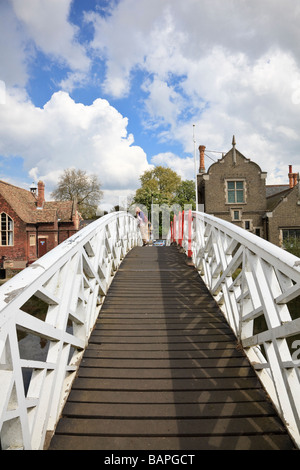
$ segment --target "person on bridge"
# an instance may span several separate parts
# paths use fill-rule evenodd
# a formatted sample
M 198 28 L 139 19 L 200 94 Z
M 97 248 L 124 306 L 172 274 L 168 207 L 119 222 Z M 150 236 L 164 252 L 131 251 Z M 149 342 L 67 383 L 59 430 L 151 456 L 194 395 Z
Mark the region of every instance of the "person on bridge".
M 143 242 L 143 246 L 148 245 L 149 241 L 148 232 L 148 220 L 146 216 L 141 210 L 138 206 L 136 209 L 136 215 L 138 220 L 139 226 L 141 233 Z

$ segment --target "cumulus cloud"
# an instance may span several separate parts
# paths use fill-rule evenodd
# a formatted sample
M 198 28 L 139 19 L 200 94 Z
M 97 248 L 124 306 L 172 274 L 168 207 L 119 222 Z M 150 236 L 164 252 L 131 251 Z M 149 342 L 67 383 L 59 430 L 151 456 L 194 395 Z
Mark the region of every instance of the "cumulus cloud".
M 61 82 L 61 87 L 69 91 L 87 81 L 91 65 L 91 61 L 84 45 L 80 44 L 77 37 L 80 28 L 69 22 L 69 16 L 72 0 L 25 0 L 0 1 L 0 78 L 9 86 L 25 87 L 30 79 L 30 67 L 34 62 L 38 50 L 54 63 L 66 68 L 66 76 Z
M 4 81 L 0 80 L 0 104 L 5 104 L 6 98 L 6 86 Z
M 49 191 L 55 184 L 60 173 L 63 169 L 74 166 L 98 175 L 103 189 L 107 196 L 109 190 L 134 191 L 139 185 L 138 177 L 148 168 L 146 153 L 139 147 L 134 145 L 133 136 L 127 132 L 128 120 L 124 117 L 104 99 L 96 99 L 90 106 L 77 103 L 65 92 L 56 92 L 42 109 L 34 106 L 25 94 L 18 91 L 11 91 L 7 95 L 6 105 L 0 106 L 0 120 L 3 124 L 0 129 L 0 153 L 7 157 L 14 155 L 22 155 L 25 167 L 31 176 L 38 176 L 46 181 Z
M 185 179 L 192 179 L 194 174 L 193 147 L 193 124 L 196 124 L 196 141 L 210 149 L 226 153 L 231 146 L 232 134 L 236 135 L 237 147 L 245 156 L 257 161 L 268 174 L 268 182 L 286 181 L 287 165 L 293 163 L 293 171 L 299 171 L 300 121 L 300 6 L 298 0 L 275 1 L 205 0 L 125 0 L 109 2 L 106 10 L 96 8 L 83 14 L 84 26 L 89 28 L 90 37 L 81 43 L 78 27 L 70 21 L 71 0 L 13 0 L 0 3 L 0 93 L 0 154 L 7 156 L 23 156 L 25 169 L 33 176 L 43 177 L 49 186 L 54 185 L 63 167 L 76 166 L 98 174 L 106 195 L 116 198 L 116 192 L 132 191 L 138 184 L 138 178 L 149 166 L 145 151 L 134 143 L 134 136 L 128 132 L 128 119 L 108 103 L 111 98 L 125 106 L 123 99 L 134 94 L 136 99 L 131 101 L 138 106 L 145 132 L 163 142 L 180 144 L 183 153 L 160 152 L 152 157 L 151 164 L 168 165 Z M 25 91 L 30 77 L 30 68 L 38 50 L 60 68 L 59 79 L 53 78 L 63 91 L 51 92 L 41 108 L 36 107 Z M 108 99 L 93 99 L 85 105 L 72 99 L 70 94 L 93 78 L 100 84 L 98 95 Z M 94 75 L 100 62 L 101 72 L 95 79 Z
M 20 26 L 13 10 L 12 5 L 8 2 L 0 2 L 0 66 L 1 80 L 3 80 L 7 86 L 13 85 L 24 86 L 28 80 L 27 63 L 26 59 L 31 50 L 26 47 L 25 33 Z
M 75 70 L 88 70 L 90 61 L 86 54 L 84 47 L 76 41 L 76 36 L 78 29 L 76 26 L 71 24 L 68 20 L 71 4 L 71 0 L 42 0 L 12 0 L 12 2 L 16 16 L 22 23 L 26 29 L 30 38 L 33 40 L 37 48 L 41 49 L 44 53 L 55 56 Z
M 161 153 L 156 155 L 152 157 L 151 162 L 154 166 L 161 166 L 170 168 L 178 174 L 184 180 L 191 180 L 195 178 L 195 172 L 194 157 L 189 157 L 181 158 L 181 157 L 171 152 Z M 198 172 L 199 168 L 196 168 Z
M 185 152 L 192 152 L 191 127 L 196 122 L 198 142 L 216 150 L 226 151 L 230 148 L 232 135 L 236 134 L 237 141 L 242 147 L 246 156 L 257 158 L 265 165 L 264 170 L 280 167 L 298 159 L 300 115 L 299 111 L 300 55 L 300 31 L 299 27 L 300 9 L 298 0 L 288 0 L 284 3 L 270 0 L 245 2 L 237 0 L 204 0 L 200 2 L 175 0 L 156 1 L 140 0 L 123 0 L 117 4 L 109 16 L 101 17 L 96 13 L 86 16 L 86 21 L 92 22 L 95 30 L 93 46 L 100 56 L 105 58 L 107 64 L 105 88 L 112 96 L 119 97 L 124 93 L 129 93 L 132 75 L 138 70 L 146 73 L 142 88 L 145 95 L 144 105 L 149 118 L 145 123 L 161 129 L 160 138 L 180 142 Z
M 155 125 L 165 123 L 171 126 L 175 124 L 184 106 L 184 101 L 180 93 L 176 92 L 175 88 L 171 86 L 165 81 L 155 78 L 154 80 L 146 82 L 143 87 L 144 91 L 146 91 L 148 95 L 145 101 L 146 110 L 151 120 Z
M 146 5 L 135 0 L 128 0 L 116 3 L 111 9 L 109 15 L 104 16 L 95 12 L 86 12 L 85 17 L 86 23 L 91 23 L 94 28 L 94 38 L 90 45 L 100 58 L 105 60 L 106 66 L 106 76 L 102 87 L 105 92 L 114 97 L 118 98 L 126 96 L 130 92 L 131 78 L 131 72 L 137 63 L 143 63 L 145 52 L 147 50 L 148 36 L 151 32 L 153 24 L 156 20 L 161 8 L 161 0 L 153 0 Z

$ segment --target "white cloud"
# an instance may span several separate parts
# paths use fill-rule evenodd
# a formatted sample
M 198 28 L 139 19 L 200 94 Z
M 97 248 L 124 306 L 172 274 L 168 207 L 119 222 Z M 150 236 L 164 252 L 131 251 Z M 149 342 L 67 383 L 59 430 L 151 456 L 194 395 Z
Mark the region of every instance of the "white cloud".
M 59 84 L 60 89 L 69 93 L 72 93 L 75 89 L 85 87 L 83 86 L 88 86 L 88 80 L 89 82 L 88 74 L 85 72 L 77 71 L 73 72 L 74 71 L 67 73 L 67 74 L 66 78 L 62 79 Z
M 33 0 L 11 0 L 17 17 L 25 27 L 29 36 L 35 43 L 35 45 L 45 53 L 60 59 L 64 63 L 68 64 L 71 69 L 76 70 L 83 70 L 87 71 L 90 65 L 90 61 L 86 54 L 84 47 L 77 42 L 76 35 L 78 31 L 77 27 L 69 22 L 68 18 L 72 0 Z
M 4 81 L 7 86 L 17 85 L 20 86 L 24 86 L 28 79 L 26 59 L 30 51 L 26 47 L 25 35 L 16 18 L 11 4 L 8 2 L 0 2 L 0 79 Z
M 229 150 L 233 133 L 243 147 L 245 155 L 257 157 L 264 170 L 271 171 L 298 159 L 300 115 L 299 111 L 300 55 L 300 31 L 299 27 L 300 9 L 298 0 L 288 0 L 284 3 L 271 0 L 244 2 L 237 0 L 204 0 L 200 2 L 193 0 L 167 0 L 150 2 L 146 0 L 123 0 L 116 5 L 108 16 L 101 17 L 94 13 L 86 16 L 86 21 L 92 21 L 95 29 L 93 46 L 102 58 L 106 59 L 107 68 L 105 84 L 106 91 L 117 97 L 129 92 L 132 74 L 137 70 L 144 71 L 147 78 L 141 88 L 147 95 L 144 105 L 150 119 L 144 121 L 158 131 L 161 139 L 180 142 L 185 152 L 193 152 L 191 134 L 192 124 L 196 123 L 198 142 L 216 150 L 225 151 Z
M 134 188 L 141 173 L 149 167 L 144 150 L 134 144 L 134 138 L 127 132 L 128 121 L 105 100 L 100 99 L 87 106 L 70 99 L 69 93 L 88 82 L 92 59 L 103 61 L 105 76 L 98 76 L 93 83 L 102 81 L 102 90 L 116 98 L 125 98 L 129 93 L 137 70 L 142 81 L 141 90 L 131 90 L 137 97 L 145 127 L 155 129 L 157 138 L 165 142 L 180 143 L 185 154 L 193 155 L 192 124 L 196 124 L 196 145 L 203 144 L 209 149 L 227 152 L 231 146 L 232 134 L 236 135 L 238 149 L 246 156 L 258 162 L 274 181 L 286 174 L 287 165 L 293 163 L 296 172 L 299 157 L 300 97 L 300 6 L 298 0 L 275 1 L 207 0 L 124 0 L 109 2 L 108 13 L 102 16 L 97 11 L 85 13 L 85 26 L 94 25 L 94 36 L 90 44 L 80 45 L 78 38 L 78 27 L 70 22 L 69 15 L 71 0 L 13 0 L 0 3 L 0 63 L 2 67 L 0 79 L 6 86 L 6 104 L 0 106 L 0 152 L 4 155 L 23 155 L 27 170 L 44 177 L 52 185 L 62 169 L 72 165 L 98 173 L 107 194 Z M 22 89 L 29 82 L 29 65 L 36 47 L 58 64 L 70 68 L 59 79 L 62 92 L 53 94 L 43 108 L 36 108 Z M 172 153 L 162 153 L 152 157 L 152 163 L 169 165 L 185 178 L 193 179 L 194 165 L 192 157 L 182 158 Z
M 59 81 L 53 78 L 53 82 L 64 90 L 69 92 L 88 83 L 91 61 L 87 54 L 85 47 L 78 42 L 77 37 L 79 28 L 68 21 L 72 0 L 25 0 L 12 0 L 0 2 L 0 79 L 8 86 L 26 87 L 30 81 L 30 67 L 36 59 L 38 50 L 45 54 L 47 58 L 62 67 L 67 67 L 66 76 Z
M 4 81 L 0 80 L 0 105 L 3 104 L 5 104 L 6 100 L 6 86 Z
M 123 116 L 105 100 L 97 99 L 90 106 L 86 106 L 71 99 L 68 93 L 62 92 L 55 93 L 42 109 L 35 107 L 24 94 L 10 91 L 7 95 L 6 105 L 0 106 L 0 120 L 2 124 L 0 131 L 0 153 L 5 156 L 20 155 L 24 158 L 24 165 L 31 176 L 38 176 L 46 181 L 49 192 L 56 182 L 59 175 L 62 170 L 73 166 L 98 175 L 104 191 L 122 191 L 133 192 L 139 185 L 139 176 L 149 167 L 145 153 L 140 147 L 133 145 L 133 136 L 127 132 L 128 120 Z
M 33 182 L 37 182 L 40 179 L 38 175 L 38 167 L 35 167 L 30 170 L 29 171 L 28 173 L 31 178 L 32 178 Z
M 152 121 L 156 125 L 159 123 L 166 123 L 174 126 L 184 106 L 184 101 L 180 93 L 176 92 L 173 86 L 169 86 L 166 81 L 155 78 L 155 79 L 144 84 L 143 89 L 148 93 L 148 97 L 145 101 L 145 105 L 148 113 Z
M 175 154 L 171 152 L 167 152 L 165 153 L 161 153 L 156 155 L 151 158 L 151 163 L 157 166 L 169 167 L 179 175 L 184 180 L 190 180 L 194 179 L 195 175 L 195 171 L 194 158 L 192 157 L 188 157 L 182 158 Z M 196 168 L 197 172 L 199 168 L 198 157 L 197 155 L 197 159 L 198 167 Z
M 104 17 L 94 12 L 85 13 L 85 21 L 93 24 L 95 32 L 91 46 L 101 59 L 104 59 L 106 63 L 106 77 L 103 84 L 103 90 L 112 96 L 118 98 L 126 96 L 130 89 L 131 70 L 139 63 L 143 63 L 146 49 L 147 51 L 148 36 L 151 32 L 153 22 L 155 21 L 161 9 L 161 0 L 152 0 L 146 4 L 133 0 L 119 1 L 117 6 L 111 9 L 111 14 Z

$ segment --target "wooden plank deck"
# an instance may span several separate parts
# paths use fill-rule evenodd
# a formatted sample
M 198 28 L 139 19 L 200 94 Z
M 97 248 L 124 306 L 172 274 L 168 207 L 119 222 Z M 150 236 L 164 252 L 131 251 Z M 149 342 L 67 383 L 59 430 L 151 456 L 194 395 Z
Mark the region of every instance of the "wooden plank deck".
M 81 365 L 50 446 L 51 450 L 149 450 L 288 449 L 295 448 L 243 352 L 237 346 L 236 340 L 226 321 L 195 270 L 186 264 L 186 257 L 175 247 L 144 247 L 133 249 L 124 260 L 110 288 L 83 359 Z

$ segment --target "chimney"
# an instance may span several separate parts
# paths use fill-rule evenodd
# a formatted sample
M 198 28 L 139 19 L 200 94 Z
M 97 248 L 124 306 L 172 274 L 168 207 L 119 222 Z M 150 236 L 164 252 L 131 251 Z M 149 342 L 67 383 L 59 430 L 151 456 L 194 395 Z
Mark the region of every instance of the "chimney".
M 292 188 L 297 185 L 298 179 L 298 174 L 292 172 L 292 165 L 289 165 L 289 171 L 288 175 L 289 179 L 289 187 Z
M 293 185 L 296 186 L 298 181 L 297 182 L 298 176 L 298 174 L 297 173 L 293 173 Z
M 38 208 L 42 209 L 45 201 L 45 197 L 44 194 L 45 190 L 45 186 L 43 182 L 41 181 L 39 181 L 38 184 L 38 191 L 37 204 L 37 208 Z
M 204 154 L 206 147 L 204 145 L 200 145 L 199 147 L 200 155 L 200 164 L 199 173 L 204 173 L 205 171 L 205 158 Z
M 289 171 L 288 175 L 289 179 L 289 187 L 292 188 L 293 186 L 293 176 L 292 169 L 292 165 L 289 165 Z

